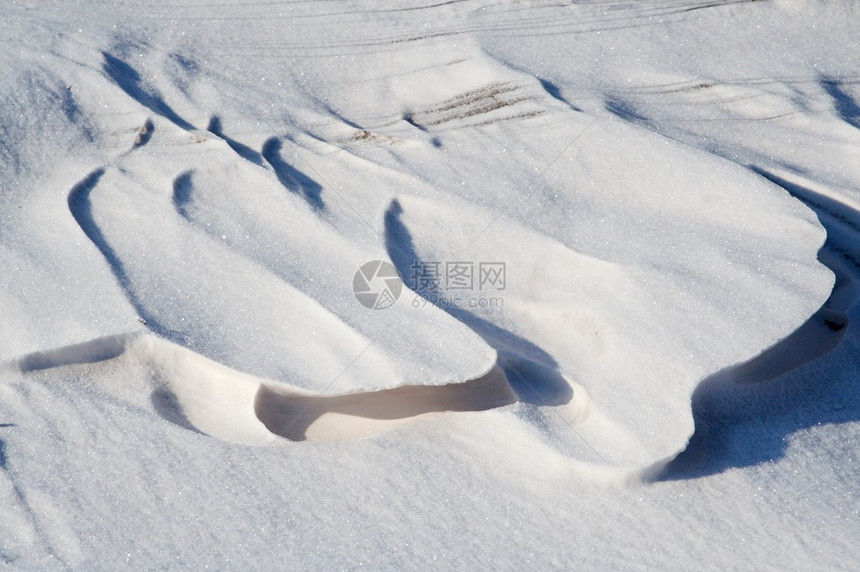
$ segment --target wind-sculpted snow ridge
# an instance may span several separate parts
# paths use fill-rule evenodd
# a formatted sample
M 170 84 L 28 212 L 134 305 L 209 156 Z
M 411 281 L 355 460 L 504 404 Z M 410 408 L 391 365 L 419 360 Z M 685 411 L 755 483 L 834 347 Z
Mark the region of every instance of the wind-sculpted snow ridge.
M 468 42 L 462 53 L 433 42 L 409 41 L 388 72 L 366 77 L 342 71 L 359 93 L 386 93 L 387 106 L 376 113 L 333 94 L 326 105 L 286 106 L 296 120 L 242 134 L 233 127 L 250 121 L 235 109 L 230 117 L 193 99 L 194 90 L 160 81 L 122 46 L 98 51 L 90 65 L 107 91 L 138 118 L 118 152 L 70 188 L 67 209 L 145 329 L 234 369 L 321 392 L 337 380 L 338 390 L 372 392 L 358 401 L 398 402 L 413 371 L 422 383 L 448 388 L 452 380 L 486 372 L 495 355 L 518 397 L 541 423 L 576 433 L 566 452 L 579 459 L 624 466 L 644 466 L 681 450 L 693 428 L 689 399 L 700 380 L 729 363 L 741 361 L 783 337 L 814 310 L 831 283 L 813 258 L 823 236 L 809 212 L 745 169 L 627 124 L 649 122 L 646 106 L 627 93 L 606 93 L 598 112 L 570 102 L 565 82 L 536 77 Z M 482 264 L 504 264 L 507 283 L 497 285 L 504 309 L 474 310 L 452 306 L 457 291 L 437 277 L 425 288 L 412 273 L 455 263 L 480 271 Z M 348 292 L 350 274 L 366 259 L 390 259 L 410 291 L 387 313 L 366 314 Z M 731 111 L 764 121 L 744 100 L 748 89 L 693 81 L 661 91 L 682 98 L 712 98 Z M 314 425 L 292 406 L 273 406 L 301 398 L 272 391 L 259 398 L 257 407 L 272 428 L 293 414 L 299 430 L 271 429 L 294 438 Z M 356 401 L 331 398 L 307 408 L 317 416 L 360 407 Z M 842 93 L 825 81 L 822 89 L 841 98 L 841 113 L 851 115 Z M 375 53 L 360 54 L 367 66 L 377 61 Z M 768 325 L 755 332 L 746 327 L 751 320 Z
M 404 311 L 396 309 L 372 320 L 355 312 L 359 308 L 348 287 L 350 271 L 378 255 L 344 238 L 318 217 L 320 188 L 294 170 L 292 176 L 280 156 L 281 144 L 270 137 L 260 153 L 270 167 L 252 161 L 235 140 L 224 141 L 220 121 L 210 125 L 211 136 L 148 119 L 137 135 L 134 146 L 74 185 L 68 195 L 68 208 L 81 230 L 100 252 L 141 323 L 152 332 L 247 372 L 320 388 L 337 376 L 342 388 L 389 387 L 403 383 L 406 368 L 423 369 L 428 383 L 447 383 L 447 377 L 485 370 L 493 358 L 491 351 L 466 329 L 446 319 L 442 312 L 425 311 L 420 331 L 447 333 L 449 362 L 440 369 L 428 368 L 427 350 L 419 339 L 407 345 L 403 336 L 412 326 L 396 319 Z M 207 147 L 199 162 L 185 163 L 183 157 L 171 157 L 169 144 L 176 143 Z M 278 186 L 287 177 L 297 177 L 305 197 L 315 197 L 306 206 Z M 322 263 L 317 269 L 308 266 L 313 254 Z M 143 152 L 140 133 L 147 134 L 147 153 Z M 314 338 L 312 353 L 299 349 Z M 176 173 L 171 183 L 163 173 Z M 232 324 L 228 332 L 220 324 Z M 242 283 L 231 277 L 242 275 Z
M 701 381 L 693 396 L 693 409 L 696 421 L 696 430 L 685 450 L 675 457 L 643 471 L 645 481 L 695 478 L 734 466 L 748 466 L 785 453 L 785 434 L 827 423 L 844 423 L 858 420 L 858 410 L 850 405 L 856 402 L 856 379 L 852 376 L 834 376 L 833 371 L 850 370 L 854 365 L 860 293 L 860 249 L 856 246 L 860 232 L 860 207 L 850 190 L 826 187 L 807 180 L 795 173 L 775 173 L 754 166 L 755 171 L 784 189 L 816 211 L 829 235 L 819 254 L 819 259 L 835 273 L 836 282 L 830 297 L 816 313 L 789 336 L 747 362 L 728 367 Z M 772 420 L 776 431 L 749 430 L 746 426 L 757 420 Z
M 144 384 L 107 383 L 103 390 L 132 405 L 149 410 L 182 427 L 230 442 L 253 445 L 269 445 L 280 436 L 295 441 L 334 441 L 353 440 L 377 434 L 426 415 L 445 412 L 483 411 L 513 404 L 517 399 L 500 367 L 494 365 L 488 372 L 473 379 L 434 386 L 406 385 L 391 389 L 340 394 L 315 393 L 234 371 L 182 347 L 150 334 L 139 332 L 105 337 L 69 346 L 26 354 L 0 365 L 0 372 L 14 372 L 26 375 L 53 369 L 68 370 L 77 367 L 91 380 L 104 380 L 98 369 L 101 363 L 119 359 L 125 367 L 143 367 L 150 372 Z
M 62 3 L 5 3 L 0 28 L 0 336 L 0 563 L 21 569 L 214 568 L 290 569 L 559 568 L 574 562 L 588 569 L 854 569 L 859 559 L 857 504 L 860 380 L 857 295 L 860 282 L 860 110 L 860 3 L 710 0 L 614 2 L 456 0 L 146 3 L 91 2 L 76 12 Z
M 384 71 L 364 77 L 351 69 L 338 71 L 361 94 L 385 93 L 386 105 L 373 114 L 376 99 L 363 96 L 361 105 L 332 92 L 324 99 L 287 77 L 297 100 L 284 103 L 288 121 L 263 115 L 256 102 L 226 114 L 211 104 L 204 78 L 222 73 L 190 57 L 134 57 L 123 43 L 92 53 L 91 73 L 129 115 L 108 159 L 70 187 L 67 210 L 110 274 L 142 328 L 229 368 L 326 396 L 299 413 L 303 393 L 262 392 L 256 407 L 273 433 L 286 436 L 366 434 L 353 423 L 322 430 L 309 414 L 323 419 L 392 402 L 396 410 L 421 411 L 422 405 L 395 405 L 425 393 L 404 388 L 416 383 L 435 387 L 423 399 L 454 409 L 484 409 L 508 402 L 509 395 L 489 390 L 486 403 L 452 390 L 456 381 L 478 380 L 497 367 L 533 422 L 570 434 L 561 448 L 574 459 L 625 467 L 647 466 L 681 451 L 694 428 L 689 401 L 699 381 L 726 365 L 742 361 L 787 335 L 815 310 L 832 282 L 813 257 L 824 236 L 809 212 L 745 169 L 608 116 L 640 123 L 643 116 L 621 94 L 607 97 L 601 113 L 579 111 L 562 83 L 534 75 L 469 41 L 456 50 L 431 38 L 406 43 Z M 366 311 L 349 291 L 356 268 L 373 259 L 392 261 L 407 288 L 396 304 L 384 311 Z M 422 282 L 416 275 L 453 266 L 471 269 L 469 284 L 449 284 L 447 274 Z M 379 54 L 358 52 L 359 68 L 376 65 Z M 483 282 L 485 266 L 497 273 L 495 283 Z M 295 429 L 277 429 L 292 414 Z M 229 84 L 253 92 L 239 77 Z M 496 387 L 500 375 L 493 374 L 485 387 Z M 767 327 L 747 329 L 751 319 Z

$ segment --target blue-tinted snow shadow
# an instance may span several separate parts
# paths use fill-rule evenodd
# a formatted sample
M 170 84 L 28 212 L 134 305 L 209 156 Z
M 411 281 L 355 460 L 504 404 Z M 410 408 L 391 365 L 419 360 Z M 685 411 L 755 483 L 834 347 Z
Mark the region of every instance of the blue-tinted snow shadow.
M 8 466 L 8 460 L 6 450 L 6 445 L 4 440 L 0 438 L 0 470 L 7 470 Z M 0 423 L 0 429 L 7 428 L 16 427 L 17 425 L 13 423 Z
M 220 118 L 216 115 L 211 117 L 207 129 L 210 132 L 224 140 L 235 153 L 244 159 L 258 166 L 264 166 L 263 155 L 246 145 L 228 136 L 223 131 Z
M 175 209 L 179 215 L 190 222 L 190 216 L 188 210 L 188 206 L 192 199 L 193 187 L 192 177 L 194 171 L 190 170 L 182 173 L 174 179 L 173 185 L 172 200 Z
M 538 77 L 537 79 L 546 93 L 555 99 L 563 103 L 575 111 L 580 112 L 583 110 L 574 105 L 564 97 L 559 87 L 554 83 L 547 79 Z
M 58 90 L 61 101 L 61 108 L 64 114 L 71 123 L 78 126 L 87 141 L 91 143 L 95 141 L 94 129 L 87 117 L 82 111 L 75 97 L 71 86 L 67 86 L 67 88 Z
M 262 157 L 267 161 L 274 171 L 279 181 L 288 191 L 298 194 L 303 197 L 314 210 L 319 211 L 323 210 L 325 206 L 322 196 L 322 186 L 314 180 L 282 159 L 280 152 L 282 148 L 281 138 L 271 137 L 264 144 L 262 150 Z
M 153 112 L 166 118 L 187 131 L 195 128 L 180 116 L 165 102 L 157 91 L 145 85 L 139 73 L 126 62 L 106 52 L 102 52 L 104 60 L 103 69 L 106 75 L 112 80 L 130 97 Z
M 639 125 L 646 125 L 650 124 L 650 120 L 645 116 L 638 112 L 632 104 L 619 98 L 612 96 L 606 96 L 604 103 L 604 108 L 609 112 L 623 120 Z
M 92 172 L 70 190 L 67 200 L 70 212 L 82 230 L 102 255 L 108 264 L 115 278 L 123 290 L 128 300 L 138 315 L 150 330 L 161 336 L 181 343 L 184 337 L 180 333 L 165 327 L 150 313 L 135 292 L 128 276 L 124 263 L 111 246 L 93 217 L 91 198 L 92 191 L 98 184 L 105 172 L 102 167 Z
M 830 78 L 825 78 L 820 81 L 822 87 L 832 99 L 837 112 L 844 121 L 857 128 L 860 129 L 860 106 L 856 100 L 844 89 L 842 83 L 838 79 Z
M 703 380 L 693 394 L 692 403 L 695 430 L 685 450 L 653 475 L 653 480 L 675 480 L 702 477 L 738 467 L 745 467 L 778 460 L 785 455 L 790 434 L 815 426 L 860 421 L 860 343 L 856 327 L 845 314 L 856 299 L 856 294 L 850 291 L 860 278 L 860 213 L 837 201 L 759 168 L 753 168 L 756 172 L 782 187 L 817 213 L 829 236 L 819 253 L 819 260 L 830 267 L 838 277 L 833 292 L 821 309 L 791 335 L 757 357 L 743 364 L 726 369 Z
M 0 469 L 7 470 L 7 465 L 8 461 L 5 442 L 3 439 L 0 439 Z M 0 423 L 0 429 L 7 428 L 16 427 L 17 425 L 13 423 Z
M 819 367 L 802 367 L 777 378 L 754 384 L 740 382 L 731 370 L 718 373 L 704 380 L 694 392 L 692 403 L 695 431 L 686 448 L 654 476 L 654 480 L 676 480 L 696 478 L 719 473 L 732 468 L 746 467 L 778 460 L 784 456 L 792 433 L 818 425 L 842 423 L 860 420 L 860 396 L 857 385 L 860 362 L 843 347 L 821 362 Z M 856 356 L 856 342 L 850 343 Z
M 403 116 L 403 120 L 407 123 L 413 127 L 426 134 L 431 135 L 431 144 L 436 148 L 442 148 L 442 143 L 438 136 L 432 136 L 427 128 L 416 121 L 413 114 L 410 112 L 406 112 Z
M 448 304 L 438 303 L 439 307 L 483 338 L 498 354 L 498 361 L 520 401 L 535 405 L 561 405 L 569 402 L 573 395 L 571 386 L 558 371 L 558 365 L 554 358 L 535 344 L 464 309 Z M 445 295 L 436 284 L 417 284 L 417 279 L 413 275 L 415 267 L 423 267 L 424 263 L 416 252 L 411 234 L 401 220 L 402 208 L 398 201 L 394 199 L 385 213 L 384 220 L 385 243 L 388 255 L 406 286 L 430 300 L 445 301 Z

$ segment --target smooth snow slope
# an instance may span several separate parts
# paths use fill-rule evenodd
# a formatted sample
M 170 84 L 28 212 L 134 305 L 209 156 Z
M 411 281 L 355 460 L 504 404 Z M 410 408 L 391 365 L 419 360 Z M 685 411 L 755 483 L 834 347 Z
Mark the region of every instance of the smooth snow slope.
M 4 7 L 0 101 L 0 257 L 4 319 L 0 335 L 0 496 L 9 516 L 0 521 L 0 560 L 16 567 L 240 567 L 592 567 L 849 568 L 856 562 L 858 413 L 855 321 L 860 126 L 855 6 L 798 2 L 503 3 L 465 0 L 438 4 L 355 2 L 242 2 L 101 6 L 14 2 Z M 356 269 L 372 259 L 391 262 L 406 284 L 394 307 L 369 311 L 352 294 Z M 415 273 L 438 264 L 505 265 L 505 288 L 470 289 Z

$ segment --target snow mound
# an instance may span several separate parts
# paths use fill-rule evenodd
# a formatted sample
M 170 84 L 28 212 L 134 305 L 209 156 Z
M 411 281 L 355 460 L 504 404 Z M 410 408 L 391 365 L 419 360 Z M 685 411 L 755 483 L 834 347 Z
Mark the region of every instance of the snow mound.
M 55 375 L 65 376 L 75 372 L 103 385 L 97 389 L 133 406 L 152 412 L 179 426 L 230 442 L 251 445 L 271 445 L 279 436 L 295 441 L 335 441 L 359 439 L 389 430 L 403 423 L 434 413 L 461 411 L 481 411 L 512 404 L 517 400 L 502 370 L 497 366 L 475 379 L 434 386 L 406 385 L 391 389 L 333 395 L 309 391 L 235 371 L 182 347 L 148 333 L 134 333 L 101 338 L 82 343 L 21 356 L 2 365 L 7 374 L 29 375 L 47 370 L 56 370 Z M 118 369 L 144 369 L 149 374 L 135 383 L 115 382 L 108 372 Z
M 858 318 L 860 195 L 857 4 L 818 2 L 659 1 L 623 2 L 242 2 L 90 3 L 77 12 L 60 3 L 13 2 L 3 7 L 0 100 L 0 485 L 0 562 L 22 568 L 212 567 L 293 568 L 535 567 L 650 568 L 750 567 L 847 569 L 857 564 Z

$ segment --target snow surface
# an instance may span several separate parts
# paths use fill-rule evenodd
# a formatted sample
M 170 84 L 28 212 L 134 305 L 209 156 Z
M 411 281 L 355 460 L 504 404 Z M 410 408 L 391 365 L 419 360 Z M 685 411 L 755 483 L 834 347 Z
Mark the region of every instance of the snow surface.
M 5 2 L 0 23 L 0 307 L 4 308 L 0 343 L 0 561 L 12 568 L 494 568 L 853 569 L 860 558 L 858 305 L 860 266 L 860 4 L 784 1 L 501 2 L 237 1 L 191 2 Z M 405 285 L 394 306 L 371 311 L 354 296 L 356 270 L 374 259 L 392 263 Z M 464 290 L 441 278 L 422 282 L 415 272 L 449 264 L 504 266 L 505 283 Z

